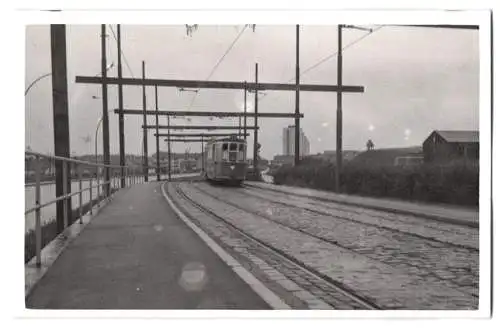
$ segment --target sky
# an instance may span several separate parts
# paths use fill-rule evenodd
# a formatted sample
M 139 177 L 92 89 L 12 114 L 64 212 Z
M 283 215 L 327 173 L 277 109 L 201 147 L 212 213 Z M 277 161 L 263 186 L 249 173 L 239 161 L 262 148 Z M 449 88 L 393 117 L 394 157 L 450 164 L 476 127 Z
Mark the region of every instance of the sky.
M 433 130 L 479 130 L 479 32 L 475 30 L 442 29 L 376 25 L 372 33 L 362 30 L 344 29 L 343 37 L 343 84 L 364 86 L 365 93 L 343 94 L 343 150 L 364 150 L 368 139 L 374 142 L 376 148 L 419 146 Z M 243 25 L 201 25 L 188 37 L 185 25 L 121 25 L 123 77 L 141 77 L 141 64 L 145 61 L 147 78 L 254 81 L 255 63 L 259 63 L 259 82 L 295 83 L 295 25 L 257 25 L 254 30 Z M 66 25 L 70 140 L 71 153 L 77 155 L 94 153 L 96 127 L 102 113 L 101 86 L 75 83 L 75 75 L 96 75 L 100 73 L 101 61 L 100 25 Z M 304 115 L 300 125 L 310 142 L 311 154 L 336 149 L 336 93 L 300 92 L 300 110 Z M 47 77 L 35 84 L 25 97 L 25 145 L 35 151 L 54 153 L 51 77 Z M 197 93 L 180 91 L 176 88 L 158 88 L 159 110 L 238 111 L 243 107 L 243 90 L 202 89 Z M 305 71 L 337 51 L 337 25 L 305 26 L 300 28 L 300 71 Z M 25 88 L 38 77 L 51 71 L 50 48 L 50 27 L 46 25 L 31 25 L 26 27 L 26 59 Z M 282 152 L 282 128 L 294 123 L 293 119 L 259 119 L 259 141 L 262 145 L 262 156 L 269 159 Z M 295 108 L 295 92 L 267 91 L 259 96 L 259 112 L 293 112 Z M 335 85 L 337 80 L 337 58 L 332 57 L 301 76 L 301 83 Z M 125 116 L 125 145 L 127 153 L 142 154 L 142 116 Z M 142 88 L 138 86 L 124 86 L 124 108 L 142 109 Z M 238 118 L 213 119 L 193 117 L 190 123 L 184 118 L 171 119 L 171 124 L 187 125 L 238 124 Z M 108 63 L 115 63 L 107 75 L 117 76 L 117 46 L 113 33 L 107 24 L 107 49 Z M 110 113 L 110 149 L 112 154 L 118 153 L 118 114 Z M 175 143 L 172 148 L 174 152 L 200 151 L 201 144 Z M 118 106 L 117 86 L 109 86 L 108 91 L 108 104 L 110 111 Z M 147 108 L 154 111 L 154 87 L 147 87 Z M 148 132 L 148 154 L 155 153 L 154 129 Z M 241 32 L 241 36 L 213 72 L 213 68 Z M 98 152 L 102 154 L 102 130 L 98 130 Z M 247 108 L 253 112 L 254 94 L 249 94 Z M 249 136 L 248 153 L 252 153 L 253 137 Z M 160 149 L 166 152 L 167 146 L 161 138 Z M 166 124 L 166 117 L 160 117 L 160 124 Z M 147 122 L 154 125 L 154 115 Z M 253 118 L 247 121 L 253 126 Z

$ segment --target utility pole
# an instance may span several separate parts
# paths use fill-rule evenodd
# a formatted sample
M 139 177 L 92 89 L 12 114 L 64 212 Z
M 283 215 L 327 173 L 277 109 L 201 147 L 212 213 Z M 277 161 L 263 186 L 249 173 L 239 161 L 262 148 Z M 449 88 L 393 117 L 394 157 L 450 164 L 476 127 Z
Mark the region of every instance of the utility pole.
M 65 25 L 56 25 L 52 24 L 50 29 L 51 43 L 52 86 L 53 110 L 54 138 L 54 146 L 55 156 L 70 158 L 70 153 L 69 119 L 68 116 L 67 68 L 66 49 L 66 34 Z M 59 161 L 55 161 L 56 187 L 56 197 L 62 196 L 64 190 L 63 169 L 63 165 L 66 165 L 66 169 L 70 169 L 66 162 Z M 64 201 L 57 202 L 56 215 L 56 220 L 57 233 L 61 233 L 65 229 L 64 210 Z M 68 219 L 68 223 L 72 222 L 71 217 L 71 198 L 66 200 Z M 71 193 L 71 182 L 68 178 L 66 187 L 67 193 Z
M 148 152 L 147 131 L 148 131 L 145 127 L 143 130 L 143 171 L 145 182 L 148 182 L 149 175 L 148 162 Z M 147 120 L 146 109 L 147 111 L 146 105 L 147 107 L 146 100 L 146 87 L 144 84 L 142 87 L 143 95 L 142 94 L 143 107 L 143 124 L 147 126 Z M 145 61 L 142 61 L 142 75 L 143 81 L 145 78 Z
M 342 89 L 341 91 L 342 85 L 342 29 L 343 25 L 338 25 L 338 42 L 337 65 L 337 83 L 338 87 L 337 96 L 337 120 L 336 143 L 336 192 L 340 194 L 340 181 L 342 166 Z
M 205 137 L 201 136 L 201 160 L 202 172 L 202 176 L 204 172 L 204 138 Z
M 239 124 L 238 125 L 238 137 L 241 138 L 241 115 L 238 119 Z
M 158 101 L 158 89 L 156 84 L 155 87 L 155 104 L 156 116 L 155 114 L 156 122 L 156 165 L 157 181 L 161 181 L 160 163 L 160 159 L 159 138 L 159 119 L 158 112 L 159 108 Z
M 295 102 L 295 114 L 297 115 L 295 118 L 295 146 L 294 153 L 295 151 L 294 161 L 294 165 L 297 166 L 299 165 L 300 157 L 300 120 L 298 116 L 300 112 L 300 93 L 299 80 L 300 76 L 299 61 L 299 35 L 300 29 L 298 23 L 296 26 L 296 88 L 295 93 L 296 97 Z
M 170 116 L 167 116 L 168 136 L 168 180 L 171 181 L 171 150 L 170 131 Z
M 256 173 L 258 161 L 257 157 L 258 155 L 257 149 L 258 141 L 258 131 L 257 127 L 258 123 L 258 87 L 257 89 L 258 83 L 258 63 L 255 63 L 255 81 L 256 85 L 254 105 L 255 112 L 254 123 L 254 152 L 253 156 L 254 158 L 253 160 L 254 170 Z
M 245 113 L 244 120 L 244 137 L 245 143 L 246 145 L 247 133 L 247 119 L 246 115 L 247 111 L 247 85 L 245 80 L 244 85 L 244 115 Z M 246 152 L 244 157 L 246 158 Z
M 101 68 L 101 74 L 103 78 L 102 89 L 102 104 L 103 112 L 102 116 L 103 132 L 103 158 L 104 164 L 109 165 L 110 163 L 110 153 L 109 130 L 108 105 L 107 75 L 107 71 L 106 44 L 106 25 L 102 23 L 101 28 L 101 55 L 102 59 Z M 104 188 L 106 197 L 110 195 L 110 186 L 108 183 L 110 180 L 110 168 L 106 167 L 104 170 L 104 179 L 106 183 Z
M 117 68 L 118 70 L 118 106 L 120 111 L 119 116 L 119 147 L 120 155 L 121 177 L 121 188 L 124 188 L 126 184 L 125 177 L 125 151 L 124 128 L 124 115 L 122 111 L 123 109 L 123 88 L 121 78 L 122 80 L 121 45 L 121 31 L 120 24 L 117 24 L 117 48 L 118 64 Z

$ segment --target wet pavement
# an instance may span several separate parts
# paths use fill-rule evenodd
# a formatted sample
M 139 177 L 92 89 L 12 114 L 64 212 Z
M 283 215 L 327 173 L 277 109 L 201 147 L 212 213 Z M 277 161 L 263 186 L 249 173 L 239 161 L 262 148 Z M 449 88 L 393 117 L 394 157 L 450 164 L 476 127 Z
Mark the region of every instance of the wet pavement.
M 221 260 L 206 245 L 193 231 L 177 218 L 164 200 L 159 183 L 136 185 L 120 192 L 65 250 L 57 259 L 26 299 L 26 308 L 43 309 L 269 309 L 268 305 Z

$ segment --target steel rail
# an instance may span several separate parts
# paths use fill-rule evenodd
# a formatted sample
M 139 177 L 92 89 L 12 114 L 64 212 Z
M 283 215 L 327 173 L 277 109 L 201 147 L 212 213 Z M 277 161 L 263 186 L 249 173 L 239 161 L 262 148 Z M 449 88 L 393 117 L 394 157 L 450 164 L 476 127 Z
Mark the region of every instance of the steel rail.
M 310 275 L 322 281 L 345 296 L 356 302 L 364 308 L 367 309 L 382 309 L 372 301 L 364 297 L 357 294 L 349 288 L 323 274 L 317 271 L 282 251 L 258 238 L 254 237 L 232 223 L 218 215 L 209 209 L 195 201 L 190 197 L 177 185 L 174 190 L 182 197 L 189 201 L 195 207 L 229 226 L 248 239 L 251 240 L 280 258 L 289 263 L 291 263 Z

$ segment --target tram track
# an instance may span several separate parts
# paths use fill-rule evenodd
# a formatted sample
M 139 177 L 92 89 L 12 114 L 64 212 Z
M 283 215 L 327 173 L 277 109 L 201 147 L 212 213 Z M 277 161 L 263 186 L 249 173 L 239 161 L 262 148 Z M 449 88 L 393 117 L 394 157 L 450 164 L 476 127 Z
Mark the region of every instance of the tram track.
M 416 214 L 411 211 L 394 211 L 390 208 L 376 206 L 364 204 L 361 207 L 366 210 L 370 210 L 374 212 L 385 212 L 398 215 L 417 216 L 420 221 L 426 221 L 432 223 L 439 223 L 470 228 L 478 230 L 479 226 L 478 221 L 474 220 L 452 219 L 439 215 L 434 215 Z M 267 192 L 275 192 L 284 195 L 295 197 L 300 197 L 305 198 L 319 202 L 326 203 L 332 206 L 336 205 L 339 210 L 342 207 L 356 207 L 358 204 L 337 199 L 331 199 L 320 196 L 299 194 L 285 190 L 279 190 L 253 184 L 245 184 L 242 186 L 248 187 Z
M 187 201 L 193 206 L 212 218 L 222 223 L 243 238 L 257 245 L 266 252 L 277 258 L 281 261 L 296 268 L 313 278 L 313 281 L 320 281 L 312 284 L 324 290 L 326 285 L 337 293 L 337 298 L 344 299 L 346 303 L 352 304 L 352 309 L 382 309 L 375 301 L 357 293 L 357 292 L 325 275 L 288 254 L 265 241 L 250 234 L 195 200 L 184 192 L 178 183 L 174 188 L 176 194 Z
M 470 251 L 479 251 L 478 247 L 459 244 L 432 237 L 427 236 L 418 233 L 405 231 L 400 229 L 389 227 L 386 225 L 371 223 L 350 218 L 346 216 L 334 215 L 325 210 L 318 209 L 314 209 L 307 207 L 295 205 L 288 202 L 273 200 L 267 197 L 252 192 L 251 196 L 273 203 L 291 207 L 298 209 L 307 211 L 321 215 L 330 216 L 336 219 L 353 222 L 364 225 L 369 226 L 407 235 L 426 240 L 440 243 L 454 247 L 463 248 Z M 395 218 L 387 219 L 380 215 L 375 216 L 378 219 L 390 222 L 393 221 L 399 221 L 400 223 L 409 224 L 401 219 Z M 326 204 L 322 204 L 318 201 L 308 204 L 323 207 L 330 210 L 340 210 L 336 208 L 331 208 Z M 450 232 L 447 230 L 438 228 L 434 226 L 424 226 L 423 227 L 443 232 Z M 270 191 L 270 192 L 259 189 L 260 193 L 277 194 L 280 192 Z M 256 189 L 255 187 L 245 185 L 242 189 L 252 190 Z M 344 212 L 349 213 L 350 211 L 344 209 L 340 209 Z M 294 196 L 297 198 L 306 198 L 308 197 Z M 355 214 L 359 214 L 354 211 Z
M 193 185 L 192 187 L 209 196 L 219 201 L 241 210 L 289 229 L 299 232 L 308 236 L 343 249 L 349 252 L 355 253 L 362 256 L 366 256 L 381 263 L 399 269 L 393 262 L 379 259 L 377 256 L 358 251 L 355 247 L 350 246 L 346 246 L 330 237 L 324 237 L 301 228 L 267 217 L 258 211 L 252 210 L 223 197 L 217 196 L 202 188 L 198 185 Z M 471 287 L 465 287 L 458 284 L 452 280 L 445 279 L 430 270 L 425 270 L 425 274 L 417 274 L 422 277 L 428 277 L 443 282 L 449 287 L 465 293 L 473 297 L 478 298 L 477 288 Z M 445 247 L 453 247 L 462 248 L 468 251 L 477 252 L 477 249 L 451 243 L 447 243 L 433 238 L 427 238 L 418 234 L 407 233 L 406 235 L 422 239 L 426 241 L 436 242 L 445 245 Z M 298 206 L 293 206 L 287 203 L 275 201 L 265 197 L 252 194 L 251 196 L 264 200 L 264 201 L 285 206 L 308 211 L 325 216 L 331 216 L 331 214 L 320 211 L 316 211 L 309 209 L 302 208 Z M 393 229 L 373 224 L 366 223 L 367 226 L 379 229 L 382 229 L 399 234 L 405 235 L 405 232 L 397 229 Z M 405 267 L 411 267 L 417 270 L 424 270 L 421 266 L 409 263 L 405 263 Z M 353 222 L 361 225 L 365 225 L 365 223 L 341 217 L 334 217 L 336 218 Z M 248 197 L 250 195 L 242 193 L 241 189 L 237 188 L 231 191 L 236 192 Z
M 471 229 L 478 230 L 478 225 L 474 222 L 465 222 L 462 220 L 445 220 L 424 216 L 414 213 L 396 213 L 379 208 L 365 207 L 362 203 L 358 206 L 354 204 L 312 195 L 297 194 L 289 191 L 276 189 L 271 189 L 251 184 L 242 184 L 241 187 L 247 190 L 254 190 L 258 192 L 283 196 L 293 199 L 306 199 L 315 204 L 321 204 L 329 209 L 334 210 L 353 213 L 358 215 L 364 213 L 369 212 L 371 217 L 386 219 L 385 215 L 390 214 L 392 215 L 391 221 L 399 221 L 403 223 L 407 223 L 409 217 L 412 217 L 419 221 L 418 226 L 444 232 L 449 232 L 449 229 L 443 229 L 443 226 L 466 229 Z M 355 209 L 357 208 L 361 208 L 361 210 Z M 382 215 L 377 213 L 385 213 Z

